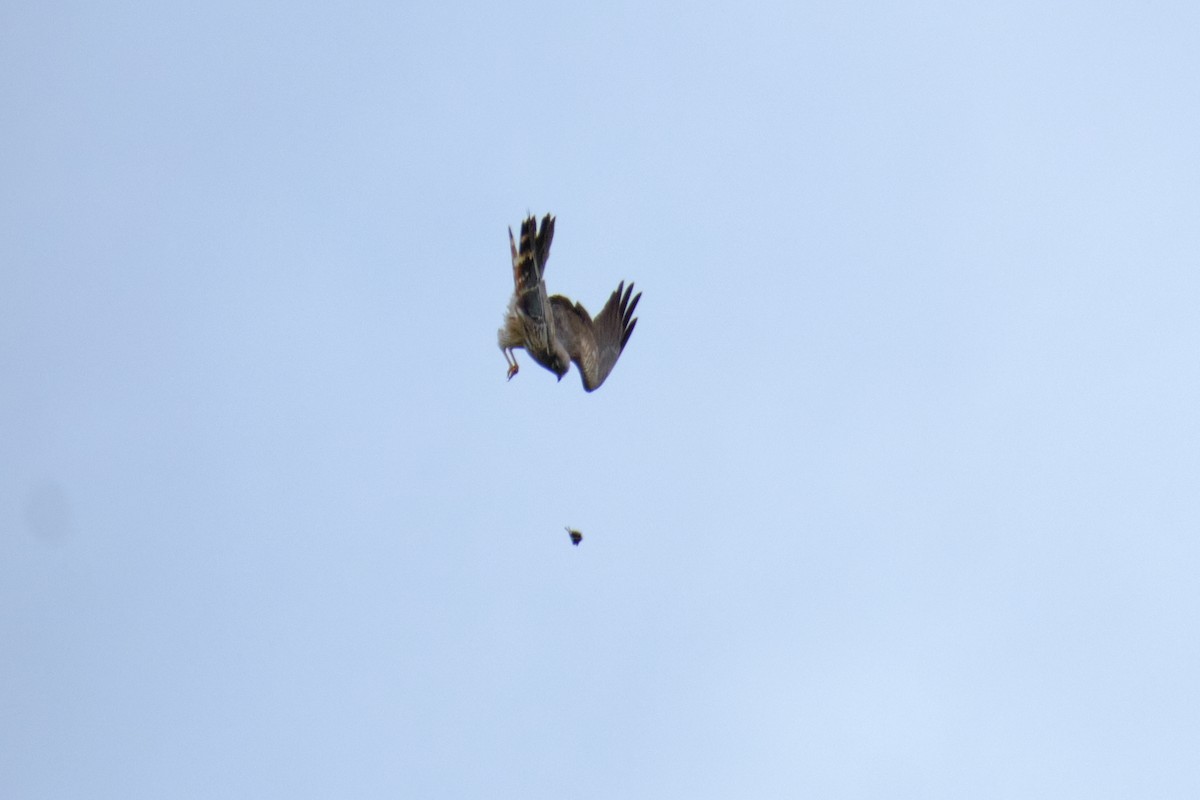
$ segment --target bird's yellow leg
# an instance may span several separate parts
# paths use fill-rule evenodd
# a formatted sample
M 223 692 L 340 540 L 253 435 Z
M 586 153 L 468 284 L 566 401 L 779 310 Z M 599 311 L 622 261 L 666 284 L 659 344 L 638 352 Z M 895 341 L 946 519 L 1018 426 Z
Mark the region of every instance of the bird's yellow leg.
M 519 367 L 515 358 L 515 354 L 509 349 L 504 349 L 504 354 L 509 366 L 507 374 L 507 380 L 511 380 L 519 371 Z

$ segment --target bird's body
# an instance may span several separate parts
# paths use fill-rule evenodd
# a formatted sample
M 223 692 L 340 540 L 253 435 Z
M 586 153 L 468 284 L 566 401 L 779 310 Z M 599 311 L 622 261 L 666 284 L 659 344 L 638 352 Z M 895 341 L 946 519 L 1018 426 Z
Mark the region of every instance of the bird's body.
M 633 296 L 633 283 L 626 289 L 623 281 L 594 320 L 582 305 L 560 295 L 548 296 L 543 278 L 554 231 L 555 218 L 547 213 L 539 231 L 536 219 L 531 216 L 522 222 L 519 249 L 510 228 L 509 233 L 513 268 L 514 290 L 498 335 L 498 343 L 509 363 L 508 378 L 512 378 L 519 370 L 513 350 L 521 347 L 539 364 L 562 378 L 573 360 L 579 370 L 585 391 L 593 391 L 601 385 L 611 371 L 633 331 L 637 321 L 633 314 L 641 295 Z

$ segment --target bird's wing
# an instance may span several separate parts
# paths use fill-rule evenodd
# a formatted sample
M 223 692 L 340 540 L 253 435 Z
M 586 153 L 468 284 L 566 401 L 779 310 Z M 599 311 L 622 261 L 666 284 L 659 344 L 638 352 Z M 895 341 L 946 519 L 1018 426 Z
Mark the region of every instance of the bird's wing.
M 635 327 L 637 320 L 633 315 L 642 294 L 633 295 L 634 283 L 625 288 L 623 280 L 599 314 L 593 320 L 582 305 L 560 295 L 551 296 L 550 301 L 553 312 L 556 335 L 579 369 L 585 390 L 591 392 L 602 384 L 613 368 Z
M 554 318 L 547 306 L 547 293 L 543 278 L 545 263 L 548 258 L 554 229 L 554 218 L 547 213 L 538 232 L 536 217 L 529 216 L 522 222 L 519 250 L 510 227 L 509 232 L 513 263 L 514 287 L 518 310 L 525 319 L 526 334 L 532 341 L 527 342 L 527 349 L 546 353 L 550 352 L 550 342 L 554 335 Z
M 541 228 L 536 237 L 536 256 L 540 275 L 544 273 L 544 269 L 549 257 L 551 244 L 554 233 L 555 218 L 550 214 L 546 214 L 543 218 Z M 532 222 L 533 218 L 531 216 L 527 222 Z

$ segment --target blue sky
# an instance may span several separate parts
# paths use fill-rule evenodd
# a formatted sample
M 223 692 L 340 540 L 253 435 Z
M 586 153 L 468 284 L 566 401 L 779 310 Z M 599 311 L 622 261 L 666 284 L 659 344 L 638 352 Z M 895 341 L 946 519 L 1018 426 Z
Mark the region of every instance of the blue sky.
M 1200 263 L 1200 12 L 1190 3 L 608 5 L 604 6 L 7 3 L 0 17 L 0 795 L 17 798 L 302 797 L 1194 797 L 1200 789 L 1200 588 Z M 547 283 L 596 311 L 622 278 L 644 290 L 636 333 L 604 387 L 586 395 L 574 370 L 560 383 L 528 359 L 510 384 L 494 336 L 512 285 L 506 231 L 528 212 L 559 217 Z M 564 524 L 586 535 L 571 548 Z

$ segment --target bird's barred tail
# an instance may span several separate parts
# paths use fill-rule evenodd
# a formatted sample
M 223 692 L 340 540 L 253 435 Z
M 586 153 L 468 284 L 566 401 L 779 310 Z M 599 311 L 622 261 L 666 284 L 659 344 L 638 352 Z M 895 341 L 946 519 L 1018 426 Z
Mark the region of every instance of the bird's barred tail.
M 554 230 L 554 217 L 548 214 L 543 219 L 540 232 L 537 226 L 536 217 L 530 216 L 523 221 L 521 228 L 519 249 L 513 238 L 511 227 L 509 231 L 513 266 L 515 291 L 518 295 L 538 287 L 547 261 Z

